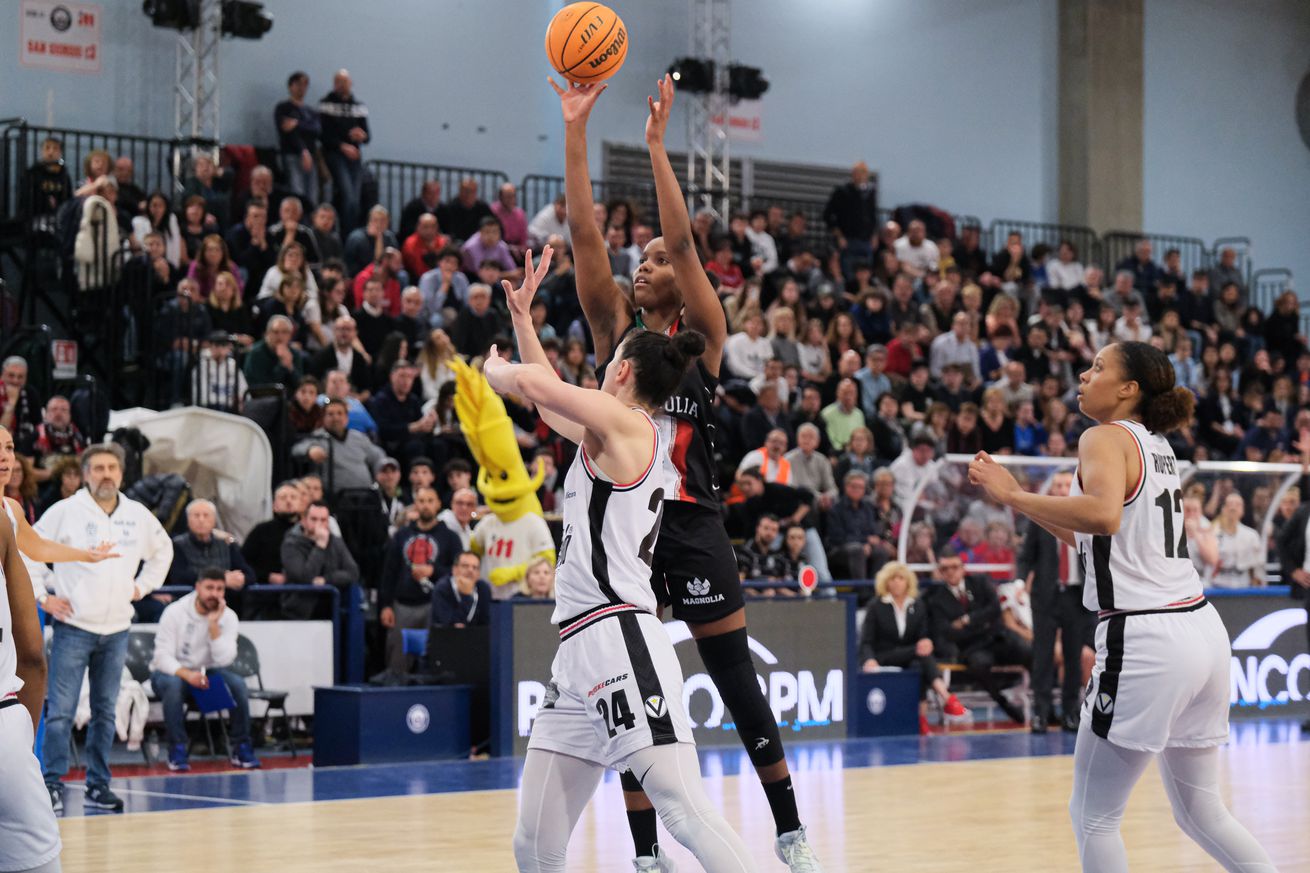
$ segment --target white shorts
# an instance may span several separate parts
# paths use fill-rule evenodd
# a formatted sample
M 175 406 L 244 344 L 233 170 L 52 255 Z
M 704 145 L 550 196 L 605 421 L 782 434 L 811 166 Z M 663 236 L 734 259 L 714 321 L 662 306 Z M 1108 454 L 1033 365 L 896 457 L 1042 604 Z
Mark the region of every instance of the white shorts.
M 1096 660 L 1082 712 L 1095 734 L 1123 748 L 1157 753 L 1168 747 L 1204 748 L 1222 745 L 1227 741 L 1230 698 L 1231 649 L 1228 634 L 1216 609 L 1208 603 L 1192 611 L 1113 616 L 1099 621 L 1096 630 Z
M 552 678 L 547 688 L 545 700 L 533 723 L 528 748 L 557 752 L 618 769 L 632 752 L 655 745 L 694 741 L 683 704 L 683 679 L 680 666 L 671 641 L 658 618 L 646 612 L 628 610 L 594 620 L 563 636 L 552 666 Z
M 28 710 L 19 704 L 0 709 L 0 871 L 24 871 L 43 866 L 59 856 L 61 849 L 59 828 L 43 778 L 40 765 L 33 752 L 34 737 L 32 723 Z

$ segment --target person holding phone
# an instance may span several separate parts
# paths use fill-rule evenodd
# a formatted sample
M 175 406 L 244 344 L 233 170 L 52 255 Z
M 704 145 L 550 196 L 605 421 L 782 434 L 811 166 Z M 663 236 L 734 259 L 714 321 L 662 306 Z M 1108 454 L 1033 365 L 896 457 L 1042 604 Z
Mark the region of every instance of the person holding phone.
M 222 567 L 208 567 L 199 572 L 193 592 L 170 604 L 160 618 L 151 665 L 151 685 L 163 704 L 169 751 L 168 767 L 172 771 L 189 771 L 185 708 L 187 689 L 210 689 L 212 677 L 218 677 L 230 693 L 234 703 L 230 710 L 230 764 L 241 769 L 254 769 L 262 766 L 252 751 L 247 687 L 243 678 L 229 668 L 237 658 L 239 617 L 225 603 L 226 573 Z

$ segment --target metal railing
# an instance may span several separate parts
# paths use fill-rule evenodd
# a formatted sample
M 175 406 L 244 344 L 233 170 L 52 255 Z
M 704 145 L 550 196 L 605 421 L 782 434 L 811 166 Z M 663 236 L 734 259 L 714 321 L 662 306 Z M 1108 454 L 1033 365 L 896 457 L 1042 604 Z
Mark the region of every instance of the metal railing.
M 1209 268 L 1212 264 L 1211 254 L 1203 240 L 1198 238 L 1160 234 L 1123 231 L 1111 231 L 1101 237 L 1103 259 L 1102 264 L 1108 277 L 1120 262 L 1133 256 L 1137 242 L 1145 240 L 1152 244 L 1152 259 L 1158 264 L 1162 262 L 1166 251 L 1177 248 L 1180 255 L 1180 265 L 1183 275 L 1187 277 L 1193 270 Z
M 1093 229 L 1083 226 L 999 218 L 993 220 L 989 226 L 987 238 L 983 240 L 984 249 L 993 252 L 1004 248 L 1009 233 L 1020 233 L 1026 250 L 1030 250 L 1034 243 L 1043 243 L 1051 248 L 1053 258 L 1061 242 L 1067 240 L 1075 246 L 1077 255 L 1076 259 L 1085 265 L 1099 265 L 1102 259 L 1100 238 Z
M 659 223 L 658 206 L 653 184 L 637 184 L 615 183 L 592 180 L 592 194 L 594 202 L 607 205 L 619 200 L 625 201 L 632 207 L 635 220 L 650 225 L 658 234 Z M 519 189 L 519 199 L 530 218 L 565 192 L 565 179 L 561 176 L 530 174 L 522 179 Z
M 1248 302 L 1266 314 L 1272 313 L 1275 300 L 1290 287 L 1293 277 L 1291 271 L 1281 268 L 1269 268 L 1254 271 L 1250 276 L 1248 291 Z
M 433 179 L 440 182 L 443 202 L 456 196 L 461 181 L 471 178 L 477 182 L 481 199 L 489 203 L 494 202 L 500 186 L 510 180 L 504 172 L 482 168 L 472 168 L 379 159 L 368 161 L 366 165 L 376 182 L 378 190 L 378 202 L 389 210 L 393 227 L 397 224 L 404 206 L 419 195 L 424 182 Z
M 106 151 L 112 159 L 126 157 L 133 159 L 134 183 L 147 194 L 159 190 L 170 196 L 180 189 L 180 183 L 185 174 L 185 156 L 195 149 L 214 150 L 218 144 L 213 140 L 194 138 L 168 138 L 104 131 L 92 131 L 32 124 L 21 118 L 14 118 L 0 135 L 0 215 L 13 215 L 19 212 L 21 180 L 25 171 L 39 161 L 42 142 L 49 137 L 61 140 L 63 159 L 75 189 L 86 176 L 84 162 L 93 151 Z

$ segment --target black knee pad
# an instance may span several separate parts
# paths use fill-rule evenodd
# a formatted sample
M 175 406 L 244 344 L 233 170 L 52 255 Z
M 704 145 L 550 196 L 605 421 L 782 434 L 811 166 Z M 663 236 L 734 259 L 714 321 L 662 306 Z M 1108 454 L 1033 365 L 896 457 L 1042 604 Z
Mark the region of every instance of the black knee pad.
M 740 737 L 754 766 L 761 767 L 773 765 L 784 759 L 781 736 L 766 698 L 759 686 L 747 643 L 747 631 L 743 628 L 720 635 L 695 640 L 702 660 L 726 707 L 732 716 Z

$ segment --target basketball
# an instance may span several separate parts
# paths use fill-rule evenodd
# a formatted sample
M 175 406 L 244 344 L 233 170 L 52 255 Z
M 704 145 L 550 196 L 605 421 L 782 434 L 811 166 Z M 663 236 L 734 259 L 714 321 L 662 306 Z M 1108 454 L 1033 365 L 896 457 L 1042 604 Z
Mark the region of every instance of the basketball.
M 622 19 L 611 9 L 603 4 L 591 2 L 576 2 L 566 6 L 555 15 L 547 29 L 545 43 L 547 55 L 553 68 L 567 79 L 576 83 L 595 83 L 609 78 L 624 64 L 628 50 L 628 35 Z

